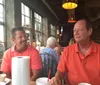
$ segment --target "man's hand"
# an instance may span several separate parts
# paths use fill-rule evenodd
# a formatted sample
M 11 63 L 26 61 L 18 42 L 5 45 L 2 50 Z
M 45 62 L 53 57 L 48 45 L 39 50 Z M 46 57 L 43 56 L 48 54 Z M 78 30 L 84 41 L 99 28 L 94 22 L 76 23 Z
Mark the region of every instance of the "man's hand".
M 61 79 L 56 77 L 53 77 L 50 81 L 50 85 L 62 85 Z
M 59 71 L 57 71 L 55 75 L 55 77 L 53 77 L 50 81 L 50 85 L 62 85 L 62 80 L 64 76 L 64 74 Z
M 36 80 L 40 75 L 41 69 L 34 70 L 33 68 L 32 73 L 33 71 L 33 76 L 31 77 L 31 81 L 36 81 Z

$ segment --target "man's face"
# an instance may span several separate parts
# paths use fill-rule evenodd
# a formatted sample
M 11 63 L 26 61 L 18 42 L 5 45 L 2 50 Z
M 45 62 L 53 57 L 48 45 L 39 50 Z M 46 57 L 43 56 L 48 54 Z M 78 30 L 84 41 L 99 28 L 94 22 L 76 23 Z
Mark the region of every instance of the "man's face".
M 58 45 L 56 43 L 55 41 L 51 47 L 54 48 Z
M 86 22 L 83 20 L 81 20 L 77 22 L 74 26 L 73 32 L 74 34 L 74 38 L 76 42 L 80 42 L 88 39 L 90 35 L 89 29 L 87 32 L 86 26 Z
M 27 39 L 26 35 L 24 31 L 16 31 L 15 33 L 15 37 L 13 39 L 14 44 L 15 42 L 16 47 L 20 48 L 21 49 L 25 48 L 27 44 Z

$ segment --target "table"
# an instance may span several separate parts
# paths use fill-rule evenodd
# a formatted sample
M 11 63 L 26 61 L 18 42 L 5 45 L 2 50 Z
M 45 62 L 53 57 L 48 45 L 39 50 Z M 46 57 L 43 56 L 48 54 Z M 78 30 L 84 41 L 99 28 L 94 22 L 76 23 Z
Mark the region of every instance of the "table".
M 30 85 L 36 85 L 36 82 L 32 81 L 31 80 Z M 6 85 L 11 85 L 11 83 L 9 83 Z M 62 85 L 67 85 L 65 84 L 64 84 Z
M 36 85 L 36 82 L 32 81 L 31 80 L 30 85 Z M 7 84 L 7 85 L 11 85 L 11 82 Z

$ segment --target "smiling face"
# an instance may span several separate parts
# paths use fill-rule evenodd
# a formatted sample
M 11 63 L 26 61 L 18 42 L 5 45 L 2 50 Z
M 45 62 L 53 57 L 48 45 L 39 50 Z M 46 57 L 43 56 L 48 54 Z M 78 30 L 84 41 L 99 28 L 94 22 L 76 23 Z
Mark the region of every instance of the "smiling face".
M 24 49 L 25 47 L 26 49 L 27 43 L 27 39 L 26 35 L 24 31 L 15 31 L 14 35 L 15 35 L 12 39 L 17 49 L 18 48 L 20 50 Z
M 80 42 L 85 41 L 88 39 L 89 39 L 90 36 L 92 32 L 92 29 L 87 30 L 86 25 L 86 21 L 84 20 L 79 20 L 74 26 L 73 32 L 74 34 L 74 38 L 76 42 Z

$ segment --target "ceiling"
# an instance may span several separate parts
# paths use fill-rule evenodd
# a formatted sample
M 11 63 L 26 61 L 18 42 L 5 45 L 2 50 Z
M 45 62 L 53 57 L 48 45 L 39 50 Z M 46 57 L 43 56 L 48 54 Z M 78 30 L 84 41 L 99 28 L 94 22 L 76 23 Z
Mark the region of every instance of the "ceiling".
M 76 20 L 86 17 L 87 17 L 93 22 L 100 18 L 100 0 L 78 0 L 78 6 L 75 10 L 75 16 Z M 68 15 L 67 10 L 63 9 L 62 6 L 62 0 L 45 0 L 54 12 L 57 16 L 59 19 L 60 24 L 66 24 L 66 23 L 68 19 Z
M 100 43 L 100 0 L 78 0 L 78 6 L 75 10 L 75 19 L 78 20 L 82 18 L 87 18 L 91 20 L 93 24 L 93 32 L 91 37 L 93 41 L 98 42 L 96 43 Z M 62 26 L 63 28 L 63 33 L 61 37 L 60 38 L 60 45 L 62 46 L 66 46 L 68 43 L 70 38 L 73 37 L 73 29 L 74 23 L 68 23 L 68 11 L 62 8 L 62 0 L 42 0 L 42 1 L 47 3 L 48 6 L 47 6 L 54 15 L 59 21 L 59 25 L 58 23 L 59 29 L 60 31 Z
M 92 35 L 92 39 L 97 42 L 100 43 L 100 0 L 78 0 L 78 6 L 75 10 L 75 16 L 76 20 L 83 18 L 87 18 L 91 20 L 93 23 L 93 30 L 94 30 Z M 74 24 L 67 23 L 68 19 L 68 14 L 67 10 L 63 9 L 62 6 L 62 0 L 45 0 L 47 3 L 51 8 L 57 16 L 59 19 L 59 21 L 60 25 L 64 27 L 63 35 L 63 39 L 62 39 L 65 43 L 65 45 L 67 41 L 68 42 L 67 38 L 68 39 L 70 39 L 72 37 L 73 31 L 71 28 L 73 28 L 73 26 Z

